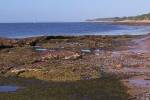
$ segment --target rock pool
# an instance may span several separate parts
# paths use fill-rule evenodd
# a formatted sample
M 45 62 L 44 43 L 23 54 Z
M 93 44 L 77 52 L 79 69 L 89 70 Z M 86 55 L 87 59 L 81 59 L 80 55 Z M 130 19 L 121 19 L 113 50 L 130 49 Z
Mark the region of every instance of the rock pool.
M 135 85 L 133 86 L 142 87 L 150 88 L 150 80 L 138 79 L 133 79 L 128 81 L 130 82 L 128 83 Z
M 39 51 L 48 51 L 48 49 L 41 48 L 37 48 L 34 50 Z
M 4 86 L 0 86 L 0 92 L 15 92 L 19 89 L 21 88 L 17 86 L 5 85 Z

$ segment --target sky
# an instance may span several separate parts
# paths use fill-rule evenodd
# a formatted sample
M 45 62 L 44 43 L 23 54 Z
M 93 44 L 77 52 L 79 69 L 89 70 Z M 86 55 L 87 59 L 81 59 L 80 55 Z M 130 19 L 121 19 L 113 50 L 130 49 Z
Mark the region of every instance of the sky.
M 83 21 L 87 19 L 98 18 L 110 17 L 114 17 L 119 16 L 119 17 L 124 16 L 130 16 L 137 15 L 150 12 L 150 1 L 148 0 L 0 0 L 0 23 L 15 22 L 70 22 Z

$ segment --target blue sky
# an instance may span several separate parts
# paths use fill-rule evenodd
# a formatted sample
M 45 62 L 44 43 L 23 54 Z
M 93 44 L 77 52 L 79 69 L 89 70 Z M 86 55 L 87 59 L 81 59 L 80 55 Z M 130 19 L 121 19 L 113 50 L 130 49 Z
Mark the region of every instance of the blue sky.
M 150 12 L 150 1 L 148 0 L 0 0 L 0 22 L 51 22 L 68 21 L 72 22 L 77 21 L 84 21 L 85 19 L 101 17 L 106 17 L 123 16 L 136 15 Z

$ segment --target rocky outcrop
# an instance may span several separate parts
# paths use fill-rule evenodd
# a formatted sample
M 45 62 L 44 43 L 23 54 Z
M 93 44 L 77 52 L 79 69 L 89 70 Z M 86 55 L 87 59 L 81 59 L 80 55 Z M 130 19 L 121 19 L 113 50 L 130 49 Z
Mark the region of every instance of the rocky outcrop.
M 0 72 L 1 74 L 5 74 L 6 73 L 14 67 L 14 65 L 6 64 L 7 65 L 1 64 L 0 65 Z
M 6 48 L 10 47 L 17 46 L 18 42 L 17 40 L 13 39 L 0 38 L 0 48 Z
M 19 40 L 18 45 L 21 46 L 28 45 L 33 46 L 37 45 L 35 44 L 42 41 L 44 41 L 48 38 L 45 36 L 46 37 L 42 36 L 44 37 L 40 36 L 42 37 L 33 37 L 21 39 Z
M 46 37 L 31 37 L 31 38 L 17 39 L 12 39 L 4 38 L 0 38 L 0 48 L 5 48 L 12 47 L 23 46 L 27 45 L 31 46 L 35 46 L 36 44 L 37 43 L 41 41 L 44 41 L 48 38 Z
M 29 71 L 39 71 L 39 69 L 26 68 L 15 68 L 10 71 L 10 72 L 15 74 L 18 75 L 24 72 Z
M 43 60 L 52 59 L 58 58 L 63 59 L 76 59 L 82 56 L 78 53 L 71 51 L 63 50 L 59 50 L 61 51 L 51 51 L 43 52 L 41 55 Z

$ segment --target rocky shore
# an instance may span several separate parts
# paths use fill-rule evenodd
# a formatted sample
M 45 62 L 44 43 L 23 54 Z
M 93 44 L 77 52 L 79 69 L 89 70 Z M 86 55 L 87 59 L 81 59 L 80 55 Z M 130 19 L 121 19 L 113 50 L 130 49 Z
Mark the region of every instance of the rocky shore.
M 129 88 L 127 92 L 129 96 L 128 98 L 136 96 L 141 93 L 150 92 L 149 82 L 150 68 L 150 48 L 149 50 L 150 35 L 128 36 L 70 36 L 50 36 L 38 37 L 19 39 L 10 39 L 0 38 L 0 70 L 1 76 L 8 77 L 13 77 L 30 78 L 34 77 L 40 80 L 57 82 L 76 81 L 89 81 L 95 79 L 99 79 L 107 77 L 117 77 L 124 86 Z M 139 86 L 137 86 L 138 80 L 136 84 L 136 81 L 132 82 L 133 79 L 138 79 L 137 76 L 140 77 L 141 80 L 148 80 L 148 83 L 142 84 Z M 92 100 L 87 95 L 87 99 L 82 100 Z M 146 79 L 142 76 L 148 77 Z M 113 100 L 119 100 L 118 98 Z M 135 91 L 139 89 L 140 91 Z

